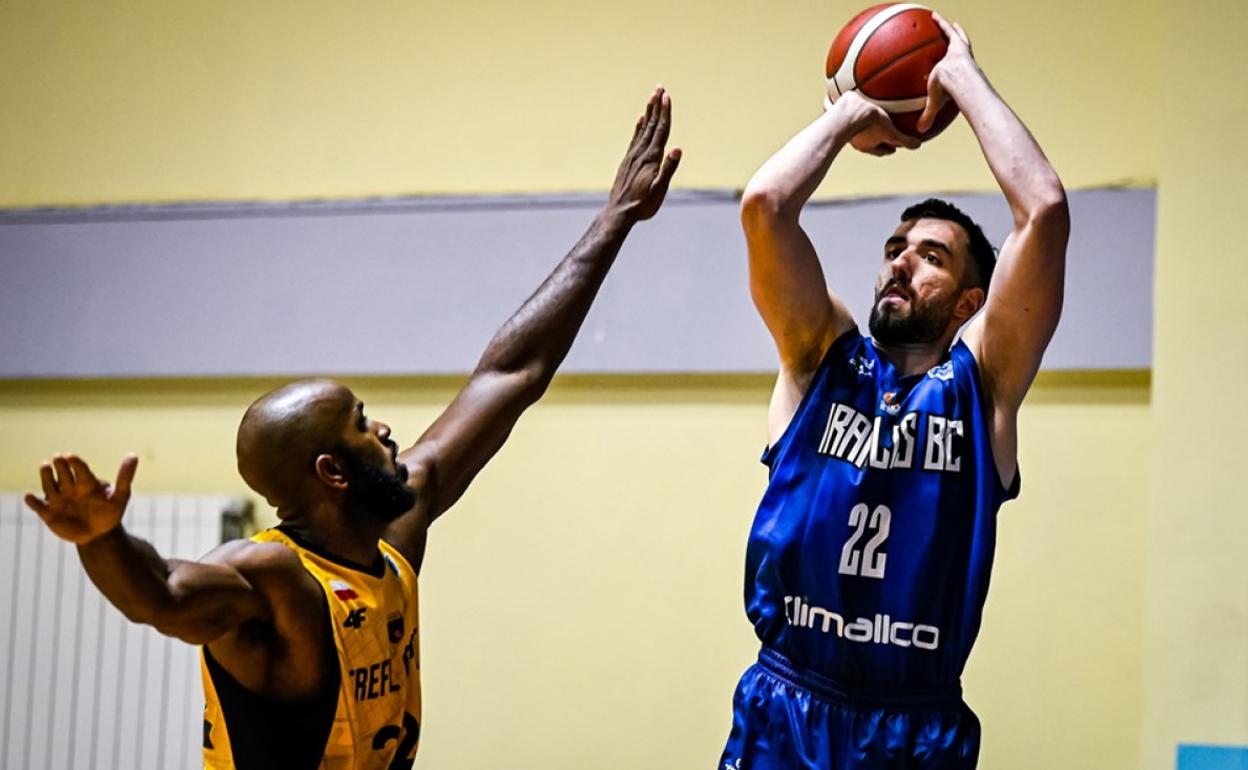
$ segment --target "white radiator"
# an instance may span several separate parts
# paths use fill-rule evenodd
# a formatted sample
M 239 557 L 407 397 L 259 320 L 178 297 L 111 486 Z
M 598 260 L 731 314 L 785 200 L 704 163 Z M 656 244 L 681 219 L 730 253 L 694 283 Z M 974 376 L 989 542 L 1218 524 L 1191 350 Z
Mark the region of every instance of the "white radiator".
M 201 767 L 203 697 L 199 677 L 198 648 L 160 635 L 152 629 L 131 624 L 105 600 L 85 575 L 73 546 L 55 538 L 16 493 L 0 496 L 0 770 L 159 770 Z M 225 539 L 241 536 L 250 516 L 236 498 L 213 497 L 134 496 L 123 521 L 130 532 L 150 541 L 162 556 L 196 559 Z

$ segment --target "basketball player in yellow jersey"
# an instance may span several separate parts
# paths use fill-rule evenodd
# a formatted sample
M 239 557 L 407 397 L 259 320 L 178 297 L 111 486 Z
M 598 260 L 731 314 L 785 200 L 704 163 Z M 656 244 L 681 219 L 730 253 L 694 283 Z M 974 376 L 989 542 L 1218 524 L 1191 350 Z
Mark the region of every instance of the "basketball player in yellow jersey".
M 115 485 L 100 482 L 79 456 L 59 455 L 39 469 L 44 496 L 27 495 L 26 501 L 56 535 L 77 545 L 80 558 L 95 586 L 131 620 L 202 647 L 205 694 L 204 757 L 207 768 L 364 770 L 411 767 L 421 724 L 416 584 L 430 524 L 459 498 L 477 473 L 502 445 L 522 412 L 541 396 L 570 347 L 598 289 L 632 225 L 657 213 L 679 160 L 679 149 L 664 153 L 670 125 L 670 100 L 660 87 L 651 95 L 603 210 L 569 254 L 493 338 L 466 386 L 412 447 L 400 453 L 386 425 L 368 417 L 360 400 L 345 386 L 326 380 L 296 382 L 261 397 L 244 414 L 237 436 L 237 465 L 245 481 L 275 507 L 282 524 L 249 540 L 228 542 L 196 562 L 163 559 L 149 544 L 126 533 L 121 523 L 137 465 L 134 455 L 123 461 Z

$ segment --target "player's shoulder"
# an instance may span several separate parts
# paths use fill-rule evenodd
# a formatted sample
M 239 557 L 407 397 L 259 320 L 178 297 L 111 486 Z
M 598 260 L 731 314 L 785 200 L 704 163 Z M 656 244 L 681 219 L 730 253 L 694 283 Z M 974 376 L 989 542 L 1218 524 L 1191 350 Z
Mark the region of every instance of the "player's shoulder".
M 308 574 L 297 552 L 279 539 L 238 539 L 226 542 L 209 552 L 202 561 L 230 566 L 249 579 L 281 579 L 285 577 L 299 579 Z

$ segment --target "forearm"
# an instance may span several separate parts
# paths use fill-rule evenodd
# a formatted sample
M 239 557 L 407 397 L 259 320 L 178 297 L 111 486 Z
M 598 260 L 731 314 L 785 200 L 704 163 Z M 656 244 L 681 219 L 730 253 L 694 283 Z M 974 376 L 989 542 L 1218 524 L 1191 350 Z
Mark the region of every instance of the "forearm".
M 532 295 L 500 329 L 488 345 L 478 365 L 478 371 L 527 372 L 532 374 L 536 383 L 544 387 L 568 352 L 592 304 L 632 225 L 632 221 L 625 212 L 609 205 L 599 213 L 583 236 Z
M 762 207 L 771 213 L 783 214 L 795 219 L 802 208 L 824 179 L 834 159 L 855 134 L 857 117 L 837 103 L 795 136 L 761 166 L 748 183 L 743 196 L 743 208 L 748 216 L 750 209 Z
M 109 532 L 77 548 L 80 560 L 89 577 L 105 597 L 129 619 L 135 622 L 153 624 L 162 611 L 172 603 L 168 580 L 170 567 L 148 542 L 131 536 L 120 525 Z
M 949 71 L 943 84 L 967 119 L 979 143 L 990 168 L 1006 197 L 1018 225 L 1034 222 L 1048 215 L 1065 214 L 1065 193 L 1058 175 L 1029 131 L 995 91 L 981 70 L 972 63 Z

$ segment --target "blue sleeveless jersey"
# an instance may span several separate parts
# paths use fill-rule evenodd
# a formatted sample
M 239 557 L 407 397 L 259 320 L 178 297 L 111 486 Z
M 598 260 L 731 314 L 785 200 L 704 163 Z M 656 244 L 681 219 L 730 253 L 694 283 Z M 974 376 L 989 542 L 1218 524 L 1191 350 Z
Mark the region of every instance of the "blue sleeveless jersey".
M 746 611 L 762 643 L 805 668 L 848 686 L 901 692 L 957 684 L 979 628 L 994 551 L 996 511 L 1018 492 L 1017 474 L 1010 490 L 1002 486 L 991 452 L 986 404 L 975 359 L 960 340 L 943 363 L 924 373 L 903 378 L 869 340 L 854 329 L 837 339 L 825 356 L 785 434 L 762 456 L 771 476 L 753 524 L 747 550 Z

